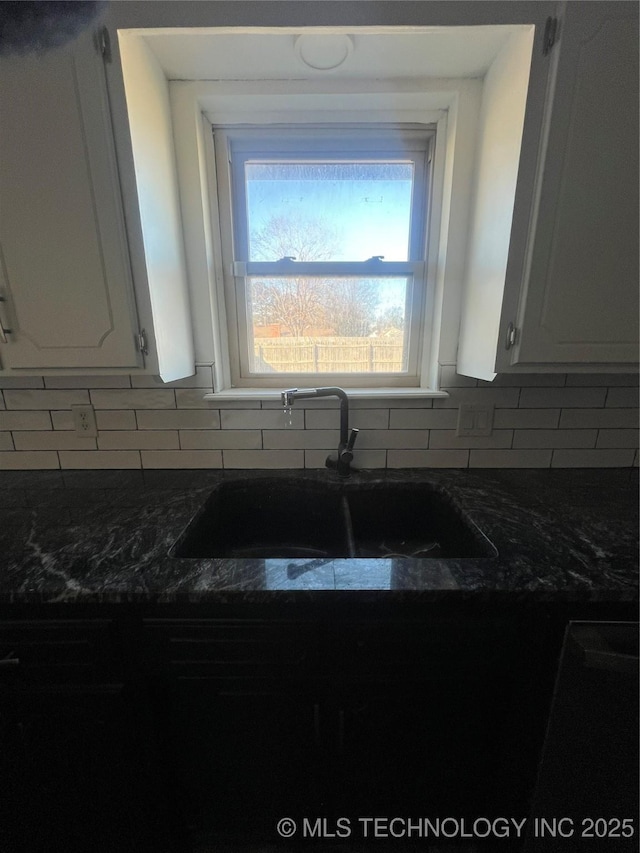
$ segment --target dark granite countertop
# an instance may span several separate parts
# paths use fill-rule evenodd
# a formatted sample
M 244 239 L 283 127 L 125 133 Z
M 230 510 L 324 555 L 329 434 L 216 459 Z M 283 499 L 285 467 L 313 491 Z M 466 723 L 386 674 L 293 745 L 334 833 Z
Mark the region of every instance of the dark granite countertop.
M 314 597 L 356 594 L 362 599 L 389 596 L 410 600 L 494 596 L 524 596 L 543 601 L 635 602 L 638 596 L 638 472 L 618 469 L 558 470 L 415 470 L 405 471 L 369 471 L 355 475 L 364 480 L 426 480 L 443 489 L 497 547 L 497 558 L 435 559 L 336 559 L 324 561 L 296 561 L 296 571 L 291 572 L 291 559 L 174 559 L 167 551 L 221 478 L 232 479 L 263 476 L 323 479 L 334 475 L 326 471 L 253 472 L 177 471 L 104 471 L 0 472 L 0 604 L 229 602 L 297 601 Z

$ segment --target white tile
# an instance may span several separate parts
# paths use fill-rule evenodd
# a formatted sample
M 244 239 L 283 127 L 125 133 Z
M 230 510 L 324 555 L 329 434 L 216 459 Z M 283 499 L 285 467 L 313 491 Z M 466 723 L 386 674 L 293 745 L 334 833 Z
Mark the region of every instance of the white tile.
M 639 413 L 637 409 L 625 408 L 616 409 L 610 408 L 608 409 L 582 409 L 578 410 L 566 409 L 561 412 L 559 427 L 564 428 L 637 428 L 639 424 Z
M 262 434 L 260 430 L 180 430 L 180 445 L 182 449 L 260 449 L 262 445 Z
M 64 469 L 137 469 L 141 467 L 139 450 L 107 451 L 98 450 L 92 451 L 69 451 L 59 450 L 60 466 Z
M 98 440 L 98 446 L 99 450 L 154 449 L 176 450 L 180 448 L 179 440 L 177 431 L 147 430 L 115 430 L 100 433 Z
M 358 436 L 356 446 L 360 448 L 398 449 L 427 448 L 429 435 L 428 430 L 361 430 Z
M 50 412 L 52 424 L 55 430 L 74 430 L 75 426 L 73 420 L 73 415 L 71 410 L 65 410 L 55 411 L 56 410 Z
M 594 387 L 602 385 L 607 386 L 629 386 L 638 387 L 639 381 L 639 377 L 637 373 L 608 374 L 570 374 L 567 378 L 567 386 L 589 386 Z
M 389 409 L 356 409 L 350 412 L 349 426 L 361 429 L 386 429 L 389 425 Z M 318 410 L 306 409 L 305 414 L 305 428 L 310 429 L 339 429 L 340 419 L 340 414 L 338 410 L 330 410 L 324 409 Z
M 220 416 L 218 411 L 168 410 L 141 410 L 136 413 L 138 429 L 220 429 Z
M 539 449 L 507 449 L 501 450 L 479 449 L 470 451 L 469 467 L 476 468 L 548 468 L 551 460 L 552 451 Z
M 456 409 L 409 409 L 405 410 L 393 408 L 390 412 L 390 419 L 389 426 L 393 429 L 455 429 L 457 423 L 458 413 Z
M 48 376 L 44 377 L 44 381 L 46 389 L 87 389 L 118 388 L 131 388 L 129 375 L 109 376 L 77 376 Z
M 469 451 L 461 449 L 451 450 L 403 450 L 396 449 L 387 451 L 387 468 L 466 468 L 468 464 Z
M 220 411 L 221 427 L 225 429 L 272 429 L 281 430 L 285 428 L 287 421 L 281 407 L 279 411 L 253 410 L 229 411 Z M 300 409 L 293 408 L 290 415 L 290 429 L 304 429 L 304 412 Z
M 0 391 L 0 410 L 5 410 L 6 406 L 5 405 L 3 393 L 4 392 Z
M 208 389 L 210 394 L 212 387 L 212 372 L 211 365 L 196 365 L 195 374 L 189 377 L 165 384 L 159 376 L 135 374 L 130 375 L 132 388 L 193 388 Z
M 38 410 L 61 409 L 70 409 L 72 405 L 90 403 L 89 392 L 85 390 L 5 390 L 4 395 L 7 409 L 16 410 Z
M 373 401 L 377 407 L 386 408 L 404 408 L 408 409 L 415 408 L 428 408 L 433 406 L 436 399 L 445 399 L 443 398 L 431 398 L 425 397 L 405 398 L 394 396 L 383 398 L 376 398 L 375 401 L 365 398 L 360 399 L 358 398 L 350 400 L 350 409 L 366 408 L 370 408 Z
M 96 409 L 175 409 L 175 393 L 173 389 L 123 389 L 121 390 L 91 390 L 91 401 Z
M 31 451 L 23 452 L 11 451 L 0 453 L 0 470 L 21 470 L 58 469 L 60 466 L 57 452 L 53 451 Z
M 536 429 L 528 430 L 524 429 L 515 431 L 513 448 L 594 448 L 598 431 L 594 429 L 548 429 Z
M 34 376 L 24 377 L 15 377 L 0 377 L 0 389 L 37 389 L 45 387 L 43 377 Z
M 357 469 L 386 468 L 386 450 L 355 450 L 353 464 Z M 325 468 L 326 459 L 329 454 L 335 452 L 335 448 L 329 448 L 322 449 L 315 449 L 305 450 L 305 468 Z
M 449 388 L 460 387 L 476 387 L 478 383 L 477 379 L 456 373 L 456 365 L 448 364 L 441 364 L 439 367 L 439 387 L 445 387 Z
M 402 408 L 425 408 L 431 406 L 434 398 L 424 397 L 405 398 L 392 396 L 371 398 L 350 396 L 348 387 L 346 391 L 349 397 L 349 410 L 377 408 L 389 408 L 393 407 Z M 312 409 L 339 409 L 339 400 L 334 397 L 324 397 L 304 400 L 296 400 L 293 408 Z M 282 404 L 280 399 L 262 400 L 262 409 L 267 410 L 277 409 L 282 411 Z
M 458 437 L 453 430 L 430 430 L 429 449 L 483 448 L 506 448 L 511 447 L 513 432 L 512 430 L 493 430 L 491 435 L 487 436 L 469 437 Z
M 96 412 L 96 419 L 98 430 L 135 430 L 137 427 L 135 411 L 131 410 L 102 410 Z
M 304 451 L 300 450 L 223 450 L 224 469 L 253 469 L 304 468 Z
M 597 448 L 638 448 L 640 436 L 637 429 L 599 429 L 596 445 Z
M 624 407 L 638 408 L 640 401 L 640 395 L 638 387 L 628 387 L 608 388 L 606 404 L 607 408 Z
M 498 374 L 493 381 L 478 380 L 478 387 L 562 387 L 565 385 L 566 375 L 562 373 L 536 374 L 525 374 L 516 373 L 512 374 Z
M 630 467 L 633 463 L 635 450 L 631 449 L 601 449 L 579 450 L 560 449 L 553 452 L 552 468 L 573 467 Z
M 13 439 L 17 450 L 96 450 L 96 439 L 77 435 L 70 431 L 56 431 L 50 430 L 45 432 L 34 431 L 16 432 Z
M 338 431 L 326 430 L 266 430 L 263 434 L 263 445 L 265 449 L 276 449 L 299 448 L 307 449 L 318 448 L 337 447 L 339 439 Z M 357 441 L 360 443 L 361 432 Z
M 7 432 L 0 432 L 0 451 L 14 451 L 14 445 L 12 439 L 11 433 Z
M 487 388 L 442 388 L 451 394 L 447 399 L 435 399 L 433 403 L 435 409 L 458 408 L 461 402 L 479 404 L 492 404 L 497 408 L 517 408 L 520 392 L 520 388 Z
M 0 430 L 51 430 L 52 426 L 48 411 L 4 411 L 0 413 Z
M 240 400 L 224 399 L 215 398 L 215 399 L 202 400 L 203 406 L 189 406 L 184 408 L 209 408 L 218 410 L 229 409 L 261 409 L 260 400 L 251 400 L 244 399 Z M 282 410 L 282 406 L 278 407 Z
M 175 391 L 177 407 L 183 409 L 211 409 L 218 408 L 210 401 L 204 399 L 204 393 L 211 393 L 212 389 L 177 388 Z M 257 400 L 254 404 L 259 409 L 259 403 Z
M 222 467 L 222 453 L 218 450 L 169 450 L 165 451 L 141 450 L 142 466 L 145 469 L 218 469 Z
M 604 406 L 607 388 L 590 388 L 522 388 L 520 395 L 520 408 L 571 408 L 582 407 L 586 408 Z
M 555 429 L 558 425 L 560 414 L 560 409 L 498 409 L 494 411 L 494 429 L 508 428 L 539 429 Z

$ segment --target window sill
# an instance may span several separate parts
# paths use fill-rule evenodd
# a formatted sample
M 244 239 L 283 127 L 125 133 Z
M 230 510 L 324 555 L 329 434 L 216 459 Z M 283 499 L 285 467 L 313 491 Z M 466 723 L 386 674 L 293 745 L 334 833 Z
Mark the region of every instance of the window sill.
M 425 388 L 411 388 L 390 387 L 386 388 L 344 388 L 350 399 L 413 399 L 446 398 L 450 395 L 446 392 Z M 265 400 L 281 400 L 281 391 L 286 387 L 283 382 L 283 389 L 261 388 L 230 388 L 217 392 L 205 393 L 202 399 L 212 401 Z

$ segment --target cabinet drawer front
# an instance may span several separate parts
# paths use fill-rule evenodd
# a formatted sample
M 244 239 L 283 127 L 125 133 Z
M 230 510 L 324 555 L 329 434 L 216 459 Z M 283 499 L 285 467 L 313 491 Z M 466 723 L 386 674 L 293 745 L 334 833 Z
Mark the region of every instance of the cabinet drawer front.
M 92 684 L 109 679 L 114 669 L 113 660 L 114 651 L 110 632 L 111 620 L 37 621 L 11 620 L 0 622 L 0 679 L 23 682 L 30 684 Z
M 507 618 L 470 619 L 438 617 L 429 617 L 422 620 L 364 622 L 347 624 L 339 627 L 335 642 L 342 675 L 351 681 L 361 679 L 381 681 L 418 682 L 435 678 L 442 680 L 483 680 L 495 676 L 517 676 L 534 651 L 535 636 L 522 620 Z
M 313 664 L 317 647 L 316 630 L 312 624 L 292 622 L 249 620 L 163 620 L 144 620 L 147 656 L 151 655 L 151 664 L 181 679 L 228 679 L 240 684 L 256 679 L 268 681 L 272 679 L 294 679 L 307 672 Z

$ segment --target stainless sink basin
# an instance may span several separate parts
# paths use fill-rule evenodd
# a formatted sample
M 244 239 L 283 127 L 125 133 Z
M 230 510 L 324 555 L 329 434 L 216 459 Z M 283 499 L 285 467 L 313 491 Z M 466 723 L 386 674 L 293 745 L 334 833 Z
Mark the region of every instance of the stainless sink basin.
M 301 477 L 265 477 L 225 481 L 215 489 L 171 549 L 171 556 L 185 558 L 378 558 L 407 557 L 430 559 L 494 557 L 497 553 L 492 544 L 446 493 L 437 490 L 428 482 L 347 481 L 341 482 L 305 479 Z

